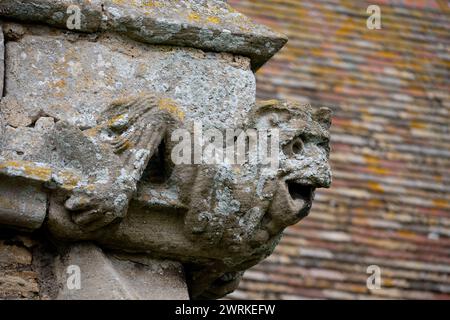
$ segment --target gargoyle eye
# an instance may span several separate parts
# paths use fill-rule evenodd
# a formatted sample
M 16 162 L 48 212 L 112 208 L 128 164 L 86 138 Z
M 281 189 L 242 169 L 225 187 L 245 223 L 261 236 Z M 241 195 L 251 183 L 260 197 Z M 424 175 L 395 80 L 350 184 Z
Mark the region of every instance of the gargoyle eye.
M 292 146 L 292 150 L 294 154 L 298 154 L 302 152 L 303 148 L 303 143 L 302 139 L 298 138 L 297 138 L 293 141 Z
M 289 156 L 293 156 L 301 153 L 304 147 L 304 144 L 302 139 L 298 137 L 289 143 L 290 144 L 285 145 L 283 150 L 285 154 Z

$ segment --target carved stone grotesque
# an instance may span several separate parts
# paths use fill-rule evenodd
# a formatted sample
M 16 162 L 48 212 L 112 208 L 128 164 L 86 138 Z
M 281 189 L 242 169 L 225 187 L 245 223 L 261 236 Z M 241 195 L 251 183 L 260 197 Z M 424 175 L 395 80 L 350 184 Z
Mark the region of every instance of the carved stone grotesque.
M 55 246 L 78 261 L 92 259 L 121 270 L 128 270 L 121 261 L 147 263 L 149 258 L 183 264 L 191 298 L 218 298 L 235 289 L 243 272 L 272 253 L 284 229 L 308 215 L 316 188 L 330 187 L 331 174 L 328 162 L 330 110 L 286 101 L 255 102 L 255 81 L 253 72 L 287 42 L 283 37 L 261 26 L 254 25 L 222 1 L 180 1 L 180 7 L 157 1 L 154 8 L 144 3 L 126 4 L 116 1 L 95 1 L 79 6 L 84 20 L 80 30 L 66 31 L 63 23 L 70 1 L 1 1 L 0 57 L 1 87 L 6 86 L 0 105 L 0 225 L 26 230 L 42 229 Z M 216 130 L 229 140 L 244 142 L 243 163 L 220 161 L 215 163 L 173 162 L 181 142 L 176 136 L 181 130 L 194 138 L 199 124 L 201 128 Z M 280 133 L 269 137 L 273 147 L 270 156 L 277 159 L 276 167 L 260 161 L 251 161 L 251 135 L 239 135 L 251 132 Z M 55 298 L 93 298 L 92 292 L 74 296 L 62 289 Z M 132 292 L 137 284 L 125 273 Z M 234 129 L 233 135 L 226 135 L 226 129 Z M 96 267 L 88 265 L 91 275 Z

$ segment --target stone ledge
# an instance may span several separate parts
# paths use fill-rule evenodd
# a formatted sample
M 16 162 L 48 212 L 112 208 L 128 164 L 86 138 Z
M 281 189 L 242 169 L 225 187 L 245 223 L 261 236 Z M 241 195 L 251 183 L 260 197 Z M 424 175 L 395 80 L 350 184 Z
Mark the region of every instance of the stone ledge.
M 67 29 L 66 21 L 69 16 L 66 11 L 70 5 L 78 5 L 81 10 L 81 32 L 100 32 L 109 30 L 126 35 L 131 38 L 145 43 L 191 47 L 207 51 L 224 52 L 245 56 L 251 58 L 253 71 L 256 71 L 287 43 L 287 38 L 283 35 L 273 31 L 264 26 L 253 23 L 249 18 L 236 11 L 223 1 L 215 0 L 181 0 L 175 3 L 165 0 L 135 0 L 131 1 L 113 0 L 95 0 L 87 2 L 80 0 L 36 0 L 31 2 L 27 0 L 3 0 L 0 4 L 0 17 L 48 24 L 54 26 Z

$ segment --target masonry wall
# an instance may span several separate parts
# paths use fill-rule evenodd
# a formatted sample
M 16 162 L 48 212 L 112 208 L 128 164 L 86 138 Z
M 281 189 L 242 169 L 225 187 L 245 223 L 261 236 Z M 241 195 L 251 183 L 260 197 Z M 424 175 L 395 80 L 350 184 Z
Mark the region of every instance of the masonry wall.
M 247 272 L 239 290 L 229 297 L 234 298 L 282 299 L 299 298 L 353 299 L 364 298 L 450 299 L 450 57 L 450 12 L 448 1 L 362 1 L 316 0 L 312 1 L 284 0 L 229 0 L 232 6 L 256 20 L 288 35 L 291 41 L 275 58 L 257 73 L 259 98 L 287 98 L 331 107 L 334 111 L 332 134 L 332 163 L 334 179 L 331 189 L 318 191 L 311 215 L 299 224 L 287 230 L 281 244 L 270 258 Z M 371 4 L 379 4 L 382 16 L 382 30 L 366 29 L 366 9 Z M 370 291 L 366 285 L 368 265 L 378 265 L 381 269 L 382 289 Z

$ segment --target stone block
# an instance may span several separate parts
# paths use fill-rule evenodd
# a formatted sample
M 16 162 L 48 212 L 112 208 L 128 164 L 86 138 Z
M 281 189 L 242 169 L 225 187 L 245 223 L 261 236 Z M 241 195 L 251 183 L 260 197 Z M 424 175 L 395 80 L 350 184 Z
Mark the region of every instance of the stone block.
M 60 120 L 64 120 L 83 129 L 95 126 L 97 117 L 113 100 L 150 91 L 172 97 L 180 106 L 182 114 L 186 116 L 186 120 L 200 120 L 219 128 L 233 125 L 242 121 L 255 101 L 256 84 L 249 59 L 229 54 L 207 53 L 197 49 L 153 46 L 136 42 L 114 35 L 103 35 L 95 41 L 86 36 L 77 35 L 71 39 L 65 34 L 39 27 L 35 27 L 17 41 L 7 42 L 6 47 L 9 57 L 16 57 L 7 60 L 5 73 L 8 89 L 8 99 L 14 101 L 15 109 L 12 102 L 8 103 L 10 112 L 15 116 L 13 125 L 29 124 L 31 119 L 37 119 L 41 114 Z
M 5 272 L 0 270 L 0 299 L 38 299 L 39 287 L 37 279 L 37 274 L 31 271 L 13 271 Z
M 47 195 L 38 187 L 23 181 L 0 177 L 0 225 L 5 225 L 22 229 L 38 229 L 42 224 L 45 218 L 47 210 Z
M 32 260 L 32 256 L 30 251 L 26 248 L 12 244 L 6 244 L 4 240 L 0 240 L 0 266 L 17 265 L 31 265 Z
M 68 300 L 90 299 L 101 300 L 164 300 L 168 299 L 179 300 L 189 299 L 184 277 L 183 269 L 180 263 L 165 260 L 163 261 L 151 259 L 140 255 L 106 253 L 93 244 L 74 244 L 68 253 L 61 257 L 56 267 L 56 274 L 62 286 L 57 299 Z M 79 288 L 75 279 L 79 270 Z

